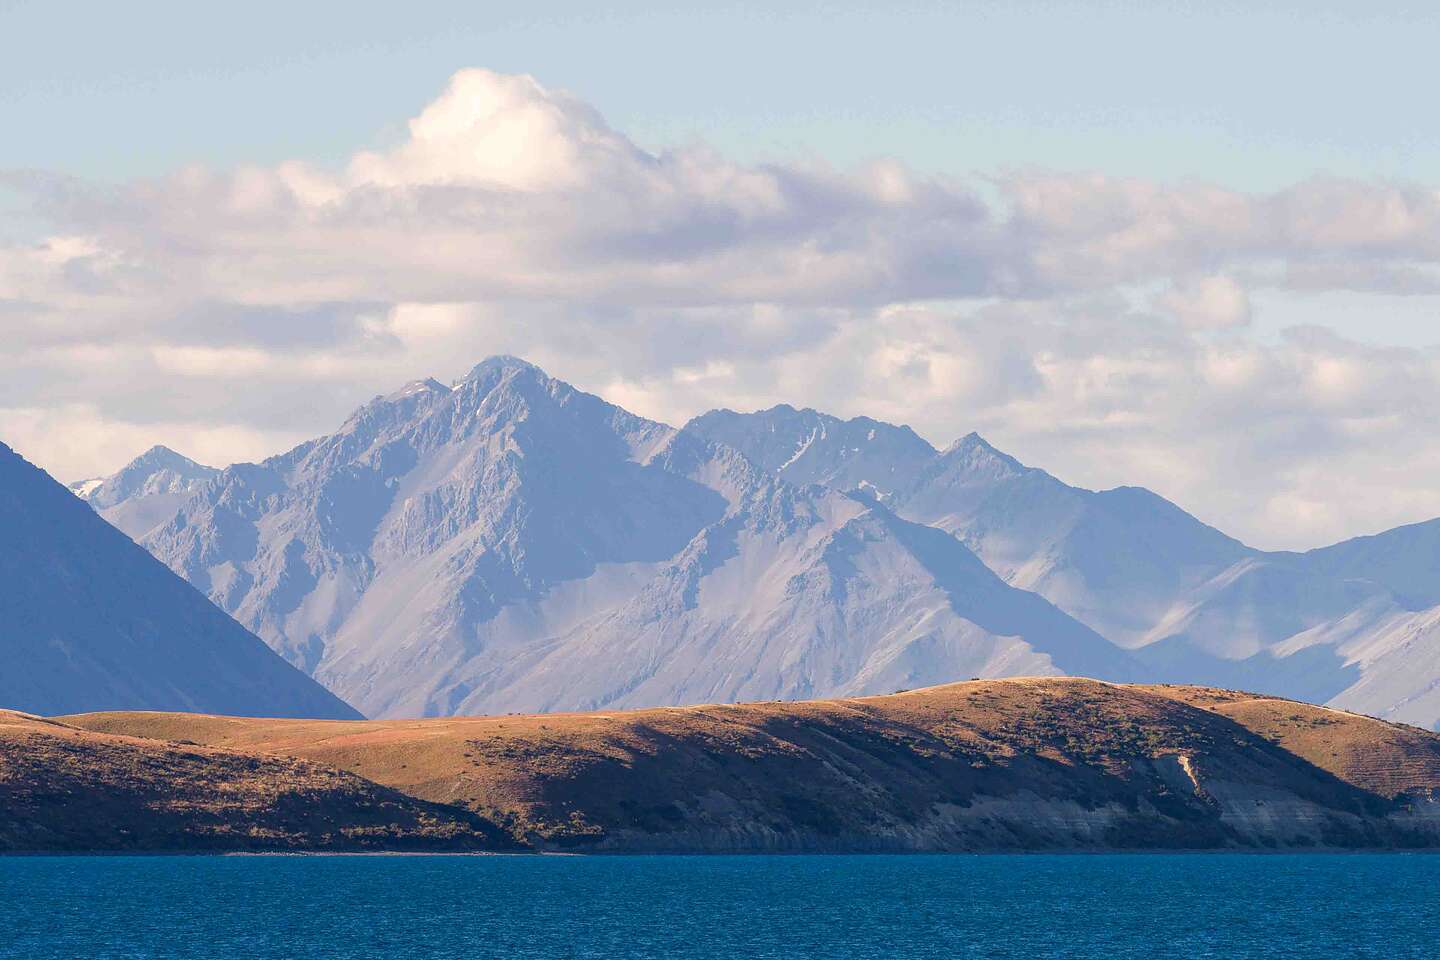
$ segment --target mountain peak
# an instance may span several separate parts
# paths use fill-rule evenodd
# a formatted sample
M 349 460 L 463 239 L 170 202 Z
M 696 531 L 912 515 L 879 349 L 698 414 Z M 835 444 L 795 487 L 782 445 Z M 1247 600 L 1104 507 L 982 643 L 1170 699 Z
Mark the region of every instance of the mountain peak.
M 114 474 L 70 484 L 69 489 L 99 512 L 109 521 L 131 537 L 138 538 L 174 511 L 182 501 L 204 483 L 220 473 L 218 469 L 201 464 L 163 445 L 155 445 L 132 460 Z
M 971 431 L 951 444 L 943 453 L 966 449 L 983 449 L 991 452 L 998 453 L 998 449 L 988 442 L 977 431 Z
M 899 426 L 861 416 L 846 420 L 811 408 L 797 409 L 788 404 L 781 404 L 746 415 L 721 409 L 694 418 L 684 428 L 687 433 L 734 448 L 766 473 L 795 484 L 817 483 L 841 490 L 867 489 L 882 501 L 908 485 L 912 476 L 937 455 L 933 447 L 907 426 Z
M 478 380 L 494 374 L 515 371 L 533 372 L 542 376 L 547 376 L 541 368 L 521 358 L 510 355 L 501 354 L 489 357 L 476 364 L 457 384 Z
M 156 474 L 166 471 L 186 480 L 207 478 L 218 471 L 214 468 L 197 462 L 163 445 L 156 444 L 132 460 L 108 480 L 118 480 L 123 483 L 142 483 Z
M 995 467 L 1002 467 L 1017 473 L 1029 472 L 1033 469 L 992 445 L 977 432 L 972 431 L 953 443 L 942 452 L 941 456 L 948 460 L 964 460 L 974 465 L 985 463 Z
M 431 395 L 442 396 L 451 392 L 451 388 L 441 383 L 436 379 L 427 377 L 422 379 L 414 380 L 407 383 L 398 390 L 388 395 L 384 399 L 389 402 L 393 402 L 421 395 Z
M 119 472 L 124 472 L 139 468 L 159 469 L 163 468 L 185 470 L 204 466 L 164 445 L 156 444 L 135 458 Z
M 513 400 L 516 396 L 535 401 L 541 393 L 551 392 L 570 385 L 552 378 L 541 368 L 523 359 L 508 355 L 496 355 L 483 360 L 452 385 L 457 401 L 462 407 L 481 402 L 498 390 L 500 394 Z

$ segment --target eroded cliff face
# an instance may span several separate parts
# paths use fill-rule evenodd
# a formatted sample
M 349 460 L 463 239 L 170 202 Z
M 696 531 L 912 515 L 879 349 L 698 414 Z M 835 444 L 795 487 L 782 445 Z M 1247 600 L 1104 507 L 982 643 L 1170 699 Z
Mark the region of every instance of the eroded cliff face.
M 166 714 L 108 714 L 70 719 L 83 728 L 148 737 L 183 738 L 231 750 L 298 757 L 352 772 L 422 800 L 459 808 L 498 825 L 514 840 L 535 850 L 715 852 L 1410 848 L 1440 847 L 1440 735 L 1294 702 L 1206 688 L 1124 686 L 1066 677 L 966 682 L 880 697 L 562 714 L 349 723 L 245 720 Z

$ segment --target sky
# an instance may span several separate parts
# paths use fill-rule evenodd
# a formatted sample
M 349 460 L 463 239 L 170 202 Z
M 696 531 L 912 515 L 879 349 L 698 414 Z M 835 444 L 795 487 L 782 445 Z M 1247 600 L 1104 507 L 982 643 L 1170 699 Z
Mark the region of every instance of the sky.
M 489 353 L 511 352 L 640 413 L 673 423 L 718 405 L 748 410 L 781 402 L 908 423 L 940 447 L 974 429 L 1008 452 L 1083 486 L 1146 485 L 1254 546 L 1298 549 L 1440 515 L 1440 327 L 1440 128 L 1428 121 L 1429 92 L 1440 87 L 1440 13 L 1432 6 L 1373 3 L 1243 4 L 1069 3 L 707 5 L 702 12 L 658 4 L 255 4 L 223 9 L 191 4 L 0 3 L 0 438 L 65 481 L 111 472 L 154 442 L 214 464 L 262 457 L 334 428 L 356 404 L 422 375 L 453 379 Z

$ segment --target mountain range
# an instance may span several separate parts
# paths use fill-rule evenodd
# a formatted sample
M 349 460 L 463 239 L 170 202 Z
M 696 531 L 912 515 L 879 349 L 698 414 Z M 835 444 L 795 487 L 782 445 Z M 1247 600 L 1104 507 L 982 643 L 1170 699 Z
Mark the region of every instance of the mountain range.
M 1299 554 L 1254 550 L 1141 487 L 1086 491 L 1019 462 L 972 433 L 940 451 L 906 427 L 782 406 L 750 414 L 713 410 L 678 429 L 630 414 L 514 358 L 495 357 L 453 384 L 423 379 L 359 408 L 337 431 L 265 461 L 213 470 L 157 447 L 114 476 L 76 485 L 76 493 L 295 665 L 371 717 L 566 710 L 870 694 L 978 676 L 1055 674 L 1246 687 L 1435 727 L 1440 714 L 1440 520 Z

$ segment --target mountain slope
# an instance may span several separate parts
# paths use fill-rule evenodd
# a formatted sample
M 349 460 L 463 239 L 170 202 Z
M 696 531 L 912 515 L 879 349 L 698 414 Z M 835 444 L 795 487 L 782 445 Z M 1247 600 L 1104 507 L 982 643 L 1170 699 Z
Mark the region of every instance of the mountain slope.
M 626 706 L 749 697 L 789 697 L 873 693 L 970 676 L 1054 673 L 1237 685 L 1440 726 L 1440 665 L 1433 661 L 1428 614 L 1440 601 L 1440 523 L 1421 524 L 1303 554 L 1254 551 L 1140 487 L 1082 490 L 1006 455 L 973 433 L 939 452 L 907 428 L 782 406 L 752 414 L 713 411 L 677 430 L 627 413 L 512 357 L 487 359 L 451 388 L 425 379 L 365 405 L 336 432 L 259 464 L 238 464 L 199 482 L 170 518 L 152 527 L 142 543 L 290 660 L 374 716 Z M 153 496 L 148 482 L 104 485 L 137 492 L 105 509 L 122 510 Z
M 1440 606 L 1440 543 L 1440 519 L 1399 527 L 1376 535 L 1359 537 L 1302 554 L 1299 558 L 1308 568 L 1338 578 L 1370 581 L 1388 590 L 1398 603 L 1410 611 Z
M 876 504 L 818 488 L 797 488 L 773 480 L 755 487 L 722 521 L 707 528 L 673 561 L 622 606 L 561 636 L 517 652 L 461 705 L 461 710 L 550 710 L 851 695 L 934 684 L 961 676 L 1080 673 L 1123 680 L 1136 672 L 1125 654 L 1039 597 L 1007 586 L 962 545 L 938 531 L 903 521 Z
M 1042 470 L 1027 467 L 972 434 L 939 453 L 906 428 L 860 419 L 845 422 L 807 410 L 804 417 L 785 406 L 750 414 L 716 411 L 691 420 L 684 431 L 733 444 L 779 476 L 847 488 L 875 488 L 898 515 L 953 533 L 1011 585 L 1037 592 L 1112 641 L 1125 646 L 1138 645 L 1178 596 L 1254 551 L 1197 520 L 1164 499 L 1137 487 L 1096 492 L 1068 486 Z M 785 451 L 799 451 L 787 462 Z
M 700 851 L 1162 849 L 1440 847 L 1440 735 L 1284 700 L 1195 687 L 1128 687 L 1064 678 L 965 682 L 889 696 L 824 701 L 714 705 L 621 712 L 362 722 L 260 721 L 167 714 L 112 714 L 65 718 L 70 725 L 114 734 L 195 741 L 225 750 L 294 757 L 346 770 L 431 802 L 462 806 L 539 849 Z
M 422 380 L 357 411 L 337 433 L 260 464 L 235 464 L 209 482 L 144 540 L 146 546 L 292 661 L 369 714 L 383 716 L 689 702 L 720 697 L 868 693 L 986 673 L 1081 671 L 1118 679 L 1129 676 L 1124 654 L 1036 597 L 1018 598 L 959 544 L 935 544 L 874 504 L 814 487 L 800 488 L 768 476 L 734 449 L 627 413 L 512 357 L 486 360 L 452 388 Z
M 885 488 L 884 502 L 904 518 L 947 531 L 968 546 L 1008 583 L 1035 592 L 1133 654 L 1148 679 L 1244 686 L 1440 727 L 1440 661 L 1428 639 L 1440 595 L 1440 521 L 1418 524 L 1301 554 L 1260 552 L 1222 534 L 1149 491 L 1128 486 L 1099 492 L 1072 487 L 1041 470 L 1025 466 L 972 434 L 931 455 L 912 443 L 898 460 L 871 459 L 840 420 L 783 407 L 750 414 L 717 411 L 695 419 L 683 429 L 700 437 L 723 436 L 780 476 L 795 475 L 848 488 Z M 867 436 L 904 438 L 909 430 L 863 420 Z M 786 451 L 802 451 L 792 463 Z
M 0 671 L 0 705 L 32 712 L 50 713 L 103 709 L 180 709 L 241 714 L 346 718 L 358 716 L 352 709 L 279 658 L 261 642 L 43 472 L 0 443 L 0 655 L 7 667 Z
M 219 473 L 217 469 L 199 464 L 163 446 L 154 446 L 110 477 L 81 481 L 70 485 L 70 490 L 92 505 L 105 519 L 137 541 L 161 522 L 169 519 L 186 499 Z

